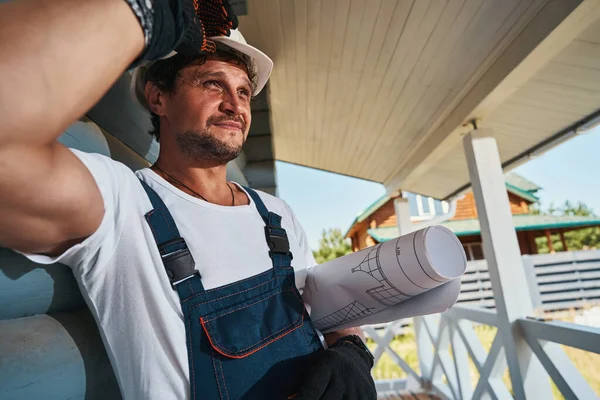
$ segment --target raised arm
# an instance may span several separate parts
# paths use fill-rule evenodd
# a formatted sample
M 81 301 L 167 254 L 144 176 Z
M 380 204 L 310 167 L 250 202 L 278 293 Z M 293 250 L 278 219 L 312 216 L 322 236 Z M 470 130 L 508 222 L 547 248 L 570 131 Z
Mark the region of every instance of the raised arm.
M 29 146 L 50 144 L 72 123 L 95 104 L 143 49 L 144 37 L 139 23 L 125 0 L 19 0 L 0 5 L 0 122 L 0 145 L 25 144 Z
M 100 224 L 104 212 L 101 194 L 88 170 L 70 151 L 56 142 L 59 135 L 97 101 L 141 52 L 144 46 L 144 36 L 137 18 L 124 0 L 24 0 L 0 4 L 0 118 L 0 245 L 27 252 L 58 253 L 89 236 Z

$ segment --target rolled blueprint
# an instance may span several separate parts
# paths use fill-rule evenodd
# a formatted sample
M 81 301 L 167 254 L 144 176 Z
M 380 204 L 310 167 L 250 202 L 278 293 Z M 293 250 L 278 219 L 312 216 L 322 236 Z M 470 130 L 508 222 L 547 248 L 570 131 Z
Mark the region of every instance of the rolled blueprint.
M 442 226 L 431 226 L 316 266 L 308 269 L 303 298 L 311 307 L 311 317 L 316 328 L 323 332 L 366 324 L 387 322 L 410 316 L 430 314 L 446 310 L 455 303 L 460 291 L 460 279 L 466 268 L 466 257 L 460 241 L 450 230 Z
M 460 279 L 454 279 L 426 292 L 416 296 L 392 307 L 385 308 L 381 311 L 365 316 L 359 320 L 350 320 L 340 325 L 330 327 L 329 329 L 323 329 L 322 332 L 325 333 L 336 330 L 349 328 L 364 325 L 384 323 L 390 322 L 412 317 L 432 314 L 446 311 L 453 306 L 456 302 L 460 293 L 460 287 L 461 283 Z

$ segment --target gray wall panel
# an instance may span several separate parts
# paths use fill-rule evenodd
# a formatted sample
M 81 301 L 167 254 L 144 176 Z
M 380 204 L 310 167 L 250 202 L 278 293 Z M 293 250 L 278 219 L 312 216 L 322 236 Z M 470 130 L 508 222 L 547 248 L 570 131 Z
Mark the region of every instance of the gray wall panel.
M 0 320 L 16 318 L 40 314 L 72 310 L 82 308 L 85 304 L 75 280 L 69 267 L 59 264 L 43 265 L 34 263 L 23 256 L 5 248 L 0 248 L 0 306 Z
M 88 310 L 84 309 L 77 312 L 35 316 L 4 321 L 0 321 L 0 398 L 5 400 L 56 399 L 120 399 L 120 392 L 95 324 Z

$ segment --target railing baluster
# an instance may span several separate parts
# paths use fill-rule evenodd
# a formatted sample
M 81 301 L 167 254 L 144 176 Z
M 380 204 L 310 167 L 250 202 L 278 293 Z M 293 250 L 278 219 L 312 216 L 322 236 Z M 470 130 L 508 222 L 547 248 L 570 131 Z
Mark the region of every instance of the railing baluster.
M 479 374 L 480 373 L 487 356 L 487 354 L 481 343 L 474 332 L 473 326 L 471 321 L 461 320 L 456 324 L 456 328 L 463 340 L 466 346 L 466 348 Z
M 507 366 L 506 357 L 502 348 L 502 344 L 500 336 L 496 334 L 486 360 L 480 373 L 480 377 L 474 392 L 473 395 L 473 399 L 479 399 L 487 391 L 494 394 L 499 399 L 512 399 L 511 394 L 501 380 L 501 377 Z M 493 386 L 490 381 L 500 379 L 501 386 L 496 383 L 495 381 Z
M 390 344 L 394 338 L 394 328 L 395 322 L 387 326 L 383 337 L 379 335 L 373 327 L 363 327 L 363 329 L 377 345 L 377 347 L 374 353 L 375 363 L 379 360 L 383 352 L 387 352 L 401 369 L 418 381 L 422 380 L 419 374 L 410 367 L 390 346 Z
M 450 336 L 455 369 L 457 377 L 458 391 L 461 399 L 468 399 L 472 397 L 473 390 L 469 368 L 468 357 L 465 344 L 459 334 L 457 326 L 457 321 L 453 321 L 449 326 L 450 330 L 449 331 Z
M 424 317 L 416 317 L 413 319 L 414 323 L 415 336 L 420 369 L 422 379 L 429 381 L 432 381 L 433 351 L 433 343 L 430 336 L 426 331 L 426 329 Z
M 435 347 L 434 360 L 434 377 L 434 381 L 441 381 L 441 370 L 439 374 L 436 372 L 440 369 L 435 368 L 437 363 L 440 365 L 447 380 L 449 388 L 453 394 L 452 398 L 457 399 L 461 399 L 458 390 L 457 377 L 456 377 L 454 368 L 452 368 L 452 360 L 449 353 L 450 339 L 450 333 L 449 320 L 443 317 L 441 319 L 437 342 Z
M 597 397 L 594 391 L 573 364 L 569 358 L 558 344 L 550 342 L 542 341 L 532 338 L 527 338 L 528 343 L 562 394 L 568 399 L 592 399 Z
M 495 324 L 497 318 L 488 310 L 478 310 L 470 315 L 471 308 L 457 306 L 450 311 L 442 314 L 413 318 L 421 375 L 412 369 L 406 362 L 391 346 L 396 326 L 400 321 L 388 325 L 382 336 L 372 327 L 364 327 L 365 332 L 378 344 L 375 353 L 377 360 L 386 351 L 396 364 L 409 375 L 409 380 L 418 380 L 425 390 L 433 390 L 444 399 L 514 399 L 503 380 L 503 375 L 507 367 L 507 360 L 499 330 L 494 337 L 490 351 L 486 352 L 473 326 L 473 320 Z M 535 356 L 566 398 L 598 398 L 594 391 L 573 364 L 559 344 L 569 345 L 593 353 L 600 353 L 600 329 L 568 323 L 554 322 L 545 322 L 529 319 L 518 319 L 522 337 L 527 340 L 523 343 Z M 473 389 L 472 385 L 468 359 L 471 358 L 481 377 Z M 398 384 L 406 385 L 406 380 Z

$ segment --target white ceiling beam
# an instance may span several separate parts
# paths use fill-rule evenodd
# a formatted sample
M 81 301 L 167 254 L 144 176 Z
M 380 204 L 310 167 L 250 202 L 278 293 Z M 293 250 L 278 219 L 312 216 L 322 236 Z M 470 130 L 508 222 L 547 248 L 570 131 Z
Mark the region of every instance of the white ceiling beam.
M 584 30 L 600 17 L 600 3 L 596 0 L 550 0 L 542 6 L 538 13 L 529 22 L 515 39 L 510 43 L 481 77 L 462 99 L 444 118 L 434 122 L 413 148 L 412 152 L 384 182 L 388 192 L 392 192 L 417 180 L 459 143 L 463 135 L 471 129 L 470 120 L 482 120 L 525 83 L 549 61 L 554 57 Z

